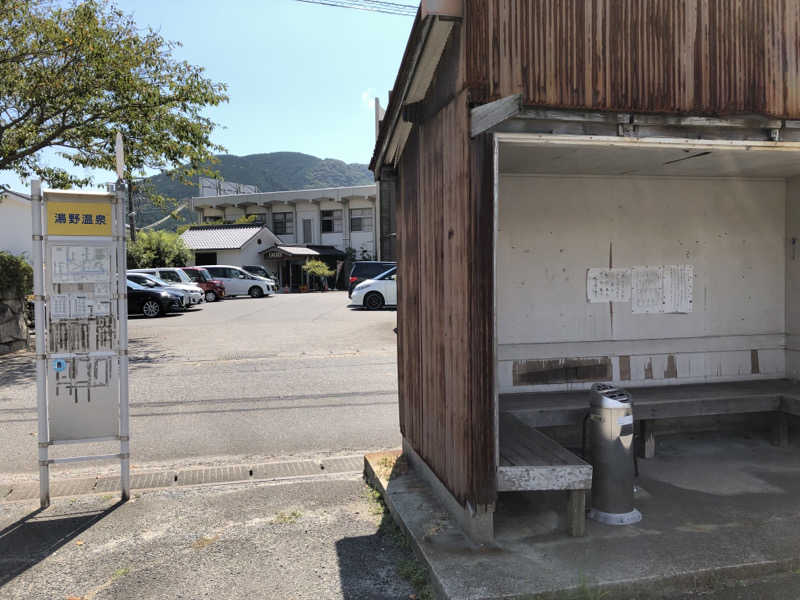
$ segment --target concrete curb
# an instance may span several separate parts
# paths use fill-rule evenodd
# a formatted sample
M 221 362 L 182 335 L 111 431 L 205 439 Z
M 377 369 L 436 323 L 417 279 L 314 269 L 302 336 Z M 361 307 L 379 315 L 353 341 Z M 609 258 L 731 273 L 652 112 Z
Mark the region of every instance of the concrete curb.
M 401 457 L 401 450 L 368 454 L 364 458 L 364 475 L 366 482 L 380 493 L 392 517 L 408 539 L 416 555 L 426 568 L 437 597 L 443 600 L 579 600 L 591 598 L 605 598 L 617 600 L 673 600 L 693 595 L 728 589 L 738 585 L 746 587 L 755 586 L 755 594 L 759 581 L 778 575 L 796 572 L 800 569 L 800 556 L 777 560 L 771 560 L 677 573 L 673 575 L 641 578 L 528 593 L 508 594 L 455 594 L 448 590 L 446 582 L 436 570 L 436 559 L 429 552 L 426 536 L 409 526 L 409 506 L 413 506 L 417 516 L 422 513 L 444 513 L 444 508 L 435 506 L 436 499 L 425 493 L 425 484 L 406 463 L 399 472 L 393 471 L 387 477 L 386 468 L 380 461 L 388 459 L 394 461 Z M 504 552 L 496 548 L 476 547 L 462 533 L 463 547 L 475 553 Z M 389 481 L 401 476 L 405 481 L 398 491 L 389 491 Z M 403 507 L 399 501 L 402 496 L 414 495 L 414 501 Z M 487 571 L 487 580 L 493 575 Z

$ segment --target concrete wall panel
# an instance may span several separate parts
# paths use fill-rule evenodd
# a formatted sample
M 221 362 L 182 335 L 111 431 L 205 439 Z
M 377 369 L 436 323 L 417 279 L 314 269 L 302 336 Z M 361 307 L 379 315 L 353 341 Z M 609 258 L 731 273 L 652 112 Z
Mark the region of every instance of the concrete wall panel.
M 502 361 L 533 359 L 611 357 L 615 376 L 620 375 L 619 356 L 627 356 L 631 382 L 650 383 L 688 378 L 695 380 L 781 376 L 785 367 L 786 298 L 785 219 L 787 185 L 781 180 L 523 176 L 501 177 L 497 250 L 498 358 Z M 630 303 L 590 304 L 586 298 L 586 270 L 591 267 L 623 267 L 691 263 L 695 268 L 693 313 L 633 315 Z M 523 390 L 514 386 L 510 368 L 500 362 L 500 391 Z M 758 372 L 753 374 L 751 350 L 759 349 Z

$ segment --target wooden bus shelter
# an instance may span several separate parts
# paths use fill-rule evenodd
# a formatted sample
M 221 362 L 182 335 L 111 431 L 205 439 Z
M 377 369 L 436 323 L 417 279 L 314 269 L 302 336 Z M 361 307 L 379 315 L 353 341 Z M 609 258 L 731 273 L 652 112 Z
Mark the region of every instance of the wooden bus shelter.
M 370 163 L 384 194 L 396 199 L 398 247 L 398 359 L 401 427 L 405 452 L 475 541 L 492 539 L 492 516 L 499 493 L 517 490 L 565 490 L 572 534 L 581 535 L 586 488 L 591 486 L 591 466 L 559 440 L 576 435 L 588 408 L 588 387 L 595 382 L 611 382 L 633 390 L 641 456 L 653 455 L 657 435 L 693 420 L 716 427 L 720 416 L 748 415 L 746 422 L 769 431 L 783 445 L 797 426 L 800 316 L 800 4 L 792 0 L 543 0 L 432 0 L 421 2 Z

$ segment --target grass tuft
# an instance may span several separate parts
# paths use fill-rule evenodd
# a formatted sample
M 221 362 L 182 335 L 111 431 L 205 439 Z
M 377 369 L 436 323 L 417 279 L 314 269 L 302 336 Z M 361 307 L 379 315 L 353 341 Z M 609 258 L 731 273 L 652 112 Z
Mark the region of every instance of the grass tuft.
M 273 518 L 272 523 L 275 524 L 289 524 L 297 522 L 302 516 L 301 512 L 294 510 L 290 512 L 280 512 Z

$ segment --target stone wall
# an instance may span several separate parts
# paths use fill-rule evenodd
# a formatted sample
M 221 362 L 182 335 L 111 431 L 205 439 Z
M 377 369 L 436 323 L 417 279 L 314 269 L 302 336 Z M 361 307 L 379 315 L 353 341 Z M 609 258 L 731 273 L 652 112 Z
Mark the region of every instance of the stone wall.
M 14 295 L 11 291 L 0 290 L 0 354 L 16 351 L 28 347 L 28 329 L 25 317 L 25 303 L 23 299 L 10 296 Z

